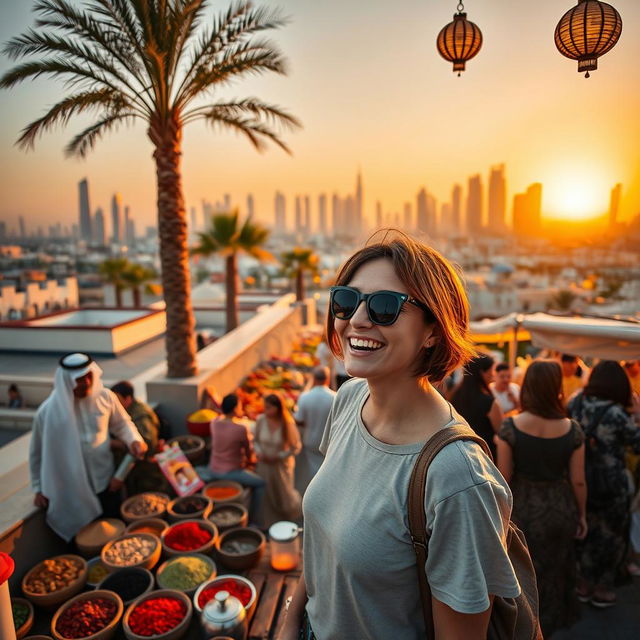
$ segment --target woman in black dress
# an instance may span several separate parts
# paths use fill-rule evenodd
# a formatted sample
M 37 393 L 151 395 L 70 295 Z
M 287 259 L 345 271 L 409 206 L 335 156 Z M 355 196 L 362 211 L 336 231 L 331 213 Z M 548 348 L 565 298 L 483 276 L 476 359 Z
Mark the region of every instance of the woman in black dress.
M 494 377 L 494 360 L 490 355 L 483 354 L 474 358 L 466 365 L 464 376 L 460 384 L 453 392 L 451 402 L 458 413 L 463 416 L 475 432 L 487 442 L 495 459 L 496 449 L 493 437 L 498 431 L 503 419 L 503 414 L 489 387 Z
M 538 582 L 541 627 L 545 638 L 549 637 L 556 629 L 568 626 L 578 618 L 578 601 L 575 593 L 576 579 L 575 548 L 574 538 L 583 538 L 586 534 L 586 486 L 584 476 L 584 436 L 579 425 L 565 417 L 563 406 L 561 367 L 554 361 L 539 360 L 532 363 L 526 371 L 521 393 L 522 413 L 504 420 L 497 442 L 499 469 L 511 486 L 514 501 L 512 518 L 525 534 L 535 569 Z

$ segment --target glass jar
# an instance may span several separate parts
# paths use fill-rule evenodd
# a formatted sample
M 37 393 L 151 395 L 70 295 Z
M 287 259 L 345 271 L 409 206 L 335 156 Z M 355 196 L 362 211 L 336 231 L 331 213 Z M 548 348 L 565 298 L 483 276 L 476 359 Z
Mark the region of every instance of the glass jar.
M 273 569 L 280 571 L 290 571 L 297 568 L 300 556 L 300 541 L 299 534 L 302 530 L 296 523 L 287 521 L 281 521 L 273 524 L 269 529 L 269 533 L 271 552 L 271 565 Z

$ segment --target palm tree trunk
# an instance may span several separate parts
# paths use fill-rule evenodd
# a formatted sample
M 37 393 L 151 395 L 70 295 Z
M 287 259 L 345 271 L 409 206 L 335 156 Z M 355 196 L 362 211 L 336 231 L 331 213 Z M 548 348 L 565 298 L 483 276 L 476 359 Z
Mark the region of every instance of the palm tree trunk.
M 122 287 L 119 285 L 114 285 L 115 295 L 115 303 L 117 308 L 122 308 L 123 304 L 122 299 Z
M 302 268 L 298 268 L 296 271 L 296 298 L 298 302 L 304 301 L 305 294 L 304 287 L 304 272 Z
M 136 286 L 137 287 L 133 287 L 132 291 L 133 297 L 133 305 L 135 308 L 139 308 L 142 306 L 141 301 L 141 292 L 140 287 Z
M 237 257 L 236 253 L 233 253 L 226 257 L 226 332 L 229 332 L 236 328 L 239 324 L 238 297 L 238 290 Z
M 161 275 L 166 311 L 167 326 L 166 331 L 167 377 L 177 378 L 193 376 L 197 373 L 195 334 L 195 323 L 192 309 L 186 215 L 181 178 L 181 148 L 182 126 L 176 115 L 166 122 L 159 117 L 151 122 L 148 134 L 155 146 L 154 157 L 156 164 L 158 227 L 160 245 Z

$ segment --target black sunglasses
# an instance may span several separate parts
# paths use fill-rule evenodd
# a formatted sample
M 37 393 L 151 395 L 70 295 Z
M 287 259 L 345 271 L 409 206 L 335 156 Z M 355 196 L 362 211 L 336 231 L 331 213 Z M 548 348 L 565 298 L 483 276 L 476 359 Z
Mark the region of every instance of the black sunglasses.
M 370 321 L 377 325 L 386 326 L 392 325 L 397 319 L 404 304 L 408 302 L 421 309 L 427 315 L 428 321 L 433 322 L 435 319 L 430 309 L 425 305 L 407 294 L 385 290 L 364 294 L 354 288 L 346 286 L 335 286 L 330 288 L 330 312 L 335 319 L 347 320 L 354 315 L 361 302 L 365 301 L 366 309 Z

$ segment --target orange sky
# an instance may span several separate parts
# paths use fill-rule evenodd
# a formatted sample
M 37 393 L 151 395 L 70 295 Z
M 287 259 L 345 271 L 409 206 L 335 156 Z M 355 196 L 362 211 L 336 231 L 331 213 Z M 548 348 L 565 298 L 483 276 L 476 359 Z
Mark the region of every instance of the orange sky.
M 624 183 L 621 216 L 626 219 L 640 212 L 640 24 L 640 6 L 636 0 L 611 0 L 623 17 L 623 33 L 617 46 L 602 58 L 589 80 L 577 73 L 577 64 L 559 55 L 553 43 L 553 31 L 560 16 L 574 4 L 573 0 L 539 0 L 535 3 L 494 0 L 468 0 L 465 9 L 484 34 L 484 47 L 459 79 L 435 50 L 436 33 L 451 19 L 457 3 L 443 0 L 355 1 L 280 0 L 269 4 L 281 7 L 293 22 L 273 35 L 290 61 L 291 75 L 248 81 L 225 91 L 221 97 L 256 96 L 287 108 L 304 122 L 304 130 L 287 136 L 294 153 L 292 158 L 274 148 L 261 156 L 236 136 L 211 132 L 200 122 L 186 129 L 184 149 L 184 186 L 188 206 L 199 205 L 202 198 L 214 201 L 227 192 L 242 203 L 248 191 L 254 193 L 259 217 L 269 221 L 273 218 L 273 194 L 279 188 L 289 197 L 288 214 L 291 221 L 294 194 L 310 193 L 314 201 L 320 191 L 345 193 L 353 189 L 357 167 L 363 168 L 366 213 L 373 214 L 376 199 L 382 200 L 385 211 L 396 212 L 424 185 L 442 202 L 448 200 L 452 184 L 480 172 L 486 186 L 490 164 L 506 163 L 510 207 L 512 196 L 536 180 L 544 183 L 543 210 L 548 217 L 597 215 L 608 208 L 609 191 L 616 182 Z M 20 129 L 61 96 L 60 84 L 39 80 L 2 94 L 0 139 L 1 183 L 0 218 L 13 226 L 18 215 L 25 215 L 29 227 L 77 219 L 77 181 L 89 177 L 92 207 L 108 208 L 111 193 L 119 190 L 140 225 L 154 223 L 155 187 L 151 148 L 142 125 L 123 130 L 102 141 L 86 161 L 64 160 L 61 148 L 85 121 L 72 122 L 66 131 L 47 135 L 30 154 L 12 147 Z M 1 0 L 0 38 L 3 42 L 32 24 L 27 1 Z M 0 58 L 0 70 L 7 70 L 10 61 Z

